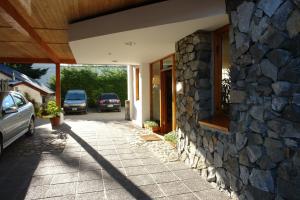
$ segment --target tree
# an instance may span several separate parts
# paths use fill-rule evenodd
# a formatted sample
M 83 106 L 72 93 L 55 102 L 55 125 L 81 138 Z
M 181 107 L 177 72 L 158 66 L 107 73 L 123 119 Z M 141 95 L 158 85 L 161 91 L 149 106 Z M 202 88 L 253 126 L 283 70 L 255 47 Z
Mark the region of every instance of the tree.
M 49 68 L 43 69 L 36 69 L 32 68 L 32 64 L 5 64 L 8 66 L 15 69 L 15 70 L 28 76 L 31 78 L 35 79 L 39 79 L 39 78 L 47 73 L 48 69 Z
M 89 106 L 93 107 L 97 105 L 97 101 L 101 93 L 106 92 L 113 92 L 117 93 L 121 101 L 122 105 L 124 105 L 124 103 L 127 98 L 127 73 L 126 69 L 120 69 L 109 68 L 105 69 L 102 69 L 100 74 L 95 73 L 88 69 L 83 69 L 79 70 L 75 69 L 63 69 L 61 72 L 61 93 L 63 99 L 68 89 L 84 89 L 87 93 Z M 55 77 L 52 77 L 50 81 L 50 88 L 55 90 Z

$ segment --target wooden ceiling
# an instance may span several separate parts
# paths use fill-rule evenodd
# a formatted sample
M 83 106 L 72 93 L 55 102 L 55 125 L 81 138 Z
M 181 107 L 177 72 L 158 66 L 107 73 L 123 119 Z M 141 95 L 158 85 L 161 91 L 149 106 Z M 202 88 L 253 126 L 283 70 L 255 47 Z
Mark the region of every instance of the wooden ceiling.
M 0 62 L 31 62 L 29 63 L 40 62 L 69 63 L 76 63 L 73 55 L 68 43 L 68 37 L 67 32 L 70 23 L 81 20 L 124 10 L 152 3 L 159 2 L 156 0 L 0 0 Z

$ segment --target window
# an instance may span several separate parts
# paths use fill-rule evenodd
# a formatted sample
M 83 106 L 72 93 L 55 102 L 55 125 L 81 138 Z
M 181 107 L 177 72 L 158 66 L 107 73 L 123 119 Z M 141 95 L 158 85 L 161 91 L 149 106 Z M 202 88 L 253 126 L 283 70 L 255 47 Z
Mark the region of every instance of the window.
M 151 84 L 151 119 L 156 121 L 159 122 L 160 122 L 160 99 L 161 85 L 160 87 L 161 81 L 160 73 L 161 69 L 161 62 L 160 61 L 153 63 L 151 66 L 151 78 L 150 76 Z
M 12 97 L 10 96 L 12 95 L 10 95 L 6 96 L 3 100 L 2 105 L 2 110 L 7 110 L 5 109 L 11 108 L 15 106 L 15 104 Z
M 13 94 L 13 97 L 15 102 L 18 107 L 22 107 L 22 106 L 26 105 L 26 101 L 25 100 L 21 95 L 17 94 Z
M 212 118 L 200 121 L 200 125 L 206 127 L 218 130 L 225 133 L 229 133 L 229 125 L 230 121 L 229 120 L 230 86 L 230 68 L 231 70 L 229 35 L 229 27 L 228 25 L 219 29 L 214 32 L 214 92 L 214 113 Z
M 230 55 L 229 34 L 228 25 L 222 28 L 217 30 L 214 35 L 214 91 L 214 95 L 215 115 L 223 115 L 227 116 L 229 115 L 230 83 L 230 72 L 231 66 Z
M 135 72 L 135 79 L 136 85 L 135 83 L 136 87 L 136 91 L 135 89 L 136 95 L 136 100 L 139 100 L 139 80 L 140 82 L 139 77 L 139 69 L 140 68 L 136 67 Z

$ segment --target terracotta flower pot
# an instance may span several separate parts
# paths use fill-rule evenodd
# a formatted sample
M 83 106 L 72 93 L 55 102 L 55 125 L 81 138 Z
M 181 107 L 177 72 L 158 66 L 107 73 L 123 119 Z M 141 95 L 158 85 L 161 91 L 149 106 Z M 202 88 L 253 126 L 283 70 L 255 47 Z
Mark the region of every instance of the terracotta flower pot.
M 60 117 L 52 117 L 54 118 L 50 118 L 50 123 L 51 121 L 52 128 L 59 126 L 60 122 Z

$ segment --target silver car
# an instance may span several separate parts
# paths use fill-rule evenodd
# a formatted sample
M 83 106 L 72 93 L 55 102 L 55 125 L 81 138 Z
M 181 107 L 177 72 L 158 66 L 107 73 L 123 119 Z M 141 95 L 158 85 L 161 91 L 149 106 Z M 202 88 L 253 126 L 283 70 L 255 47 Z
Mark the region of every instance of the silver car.
M 13 142 L 24 134 L 33 135 L 35 130 L 35 126 L 34 122 L 35 118 L 34 112 L 34 108 L 32 104 L 26 100 L 22 94 L 15 92 L 0 92 L 0 111 L 1 109 L 0 117 L 0 157 L 4 149 Z

